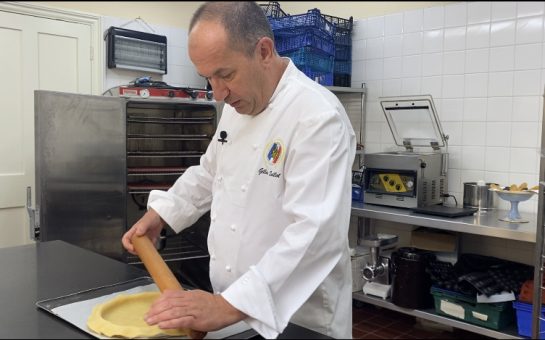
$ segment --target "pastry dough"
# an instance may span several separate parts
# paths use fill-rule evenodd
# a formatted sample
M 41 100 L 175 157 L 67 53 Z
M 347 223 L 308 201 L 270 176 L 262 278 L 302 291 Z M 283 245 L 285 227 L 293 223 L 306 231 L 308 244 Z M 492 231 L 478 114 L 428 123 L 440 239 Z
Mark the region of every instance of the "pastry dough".
M 105 335 L 109 337 L 117 337 L 134 338 L 141 337 L 145 338 L 161 336 L 183 336 L 187 335 L 185 329 L 160 329 L 157 325 L 151 326 L 145 322 L 144 316 L 148 311 L 153 301 L 160 296 L 160 292 L 145 292 L 136 294 L 120 294 L 113 299 L 101 304 L 96 305 L 87 321 L 87 326 L 94 332 Z

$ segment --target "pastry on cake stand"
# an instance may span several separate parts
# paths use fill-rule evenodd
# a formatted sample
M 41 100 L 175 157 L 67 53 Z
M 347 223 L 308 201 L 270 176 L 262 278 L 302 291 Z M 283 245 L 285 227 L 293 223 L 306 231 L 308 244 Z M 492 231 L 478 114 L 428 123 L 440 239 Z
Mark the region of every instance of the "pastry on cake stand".
M 512 223 L 526 223 L 530 220 L 523 219 L 520 214 L 518 208 L 519 203 L 530 199 L 536 192 L 531 190 L 519 191 L 495 190 L 500 198 L 507 201 L 511 202 L 511 207 L 509 211 L 507 216 L 498 220 L 500 220 Z

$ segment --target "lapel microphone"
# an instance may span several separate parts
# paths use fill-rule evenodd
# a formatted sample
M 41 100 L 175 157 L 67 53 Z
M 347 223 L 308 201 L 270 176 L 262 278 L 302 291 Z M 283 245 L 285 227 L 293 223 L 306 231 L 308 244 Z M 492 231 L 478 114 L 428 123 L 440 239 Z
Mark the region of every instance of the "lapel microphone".
M 227 132 L 225 131 L 221 131 L 220 134 L 220 139 L 217 140 L 222 143 L 222 145 L 226 142 L 227 142 L 226 138 L 227 136 Z

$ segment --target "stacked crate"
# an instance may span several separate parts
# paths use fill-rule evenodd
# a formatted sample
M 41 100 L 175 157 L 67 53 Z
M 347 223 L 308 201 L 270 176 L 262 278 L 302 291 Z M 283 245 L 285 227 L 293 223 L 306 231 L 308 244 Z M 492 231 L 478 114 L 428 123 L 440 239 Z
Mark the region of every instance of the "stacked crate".
M 281 56 L 289 57 L 298 68 L 310 78 L 318 82 L 323 85 L 333 85 L 333 77 L 335 54 L 335 45 L 334 40 L 335 26 L 323 17 L 318 9 L 311 9 L 307 13 L 298 15 L 268 16 L 269 21 L 275 37 L 275 45 L 278 52 Z
M 347 87 L 351 86 L 352 49 L 352 38 L 351 38 L 353 26 L 353 17 L 347 19 L 326 15 L 322 15 L 335 26 L 334 40 L 335 46 L 334 75 L 333 85 L 338 86 Z
M 280 8 L 280 4 L 276 1 L 272 1 L 266 4 L 259 4 L 262 9 L 264 13 L 268 18 L 273 17 L 275 18 L 287 16 L 287 14 Z
M 324 85 L 330 85 L 346 87 L 351 87 L 352 45 L 351 37 L 353 25 L 353 18 L 345 19 L 320 13 L 318 9 L 310 10 L 305 14 L 291 16 L 282 10 L 279 3 L 270 1 L 266 4 L 260 4 L 270 23 L 275 37 L 275 46 L 280 55 L 290 57 L 296 66 L 312 79 Z

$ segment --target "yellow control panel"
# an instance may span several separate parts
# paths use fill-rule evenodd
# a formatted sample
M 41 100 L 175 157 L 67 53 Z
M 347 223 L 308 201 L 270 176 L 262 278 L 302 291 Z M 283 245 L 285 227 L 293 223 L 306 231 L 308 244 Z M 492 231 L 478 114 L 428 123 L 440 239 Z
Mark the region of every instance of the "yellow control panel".
M 407 192 L 407 189 L 404 184 L 399 174 L 384 174 L 384 173 L 379 175 L 379 177 L 387 193 L 388 192 Z

